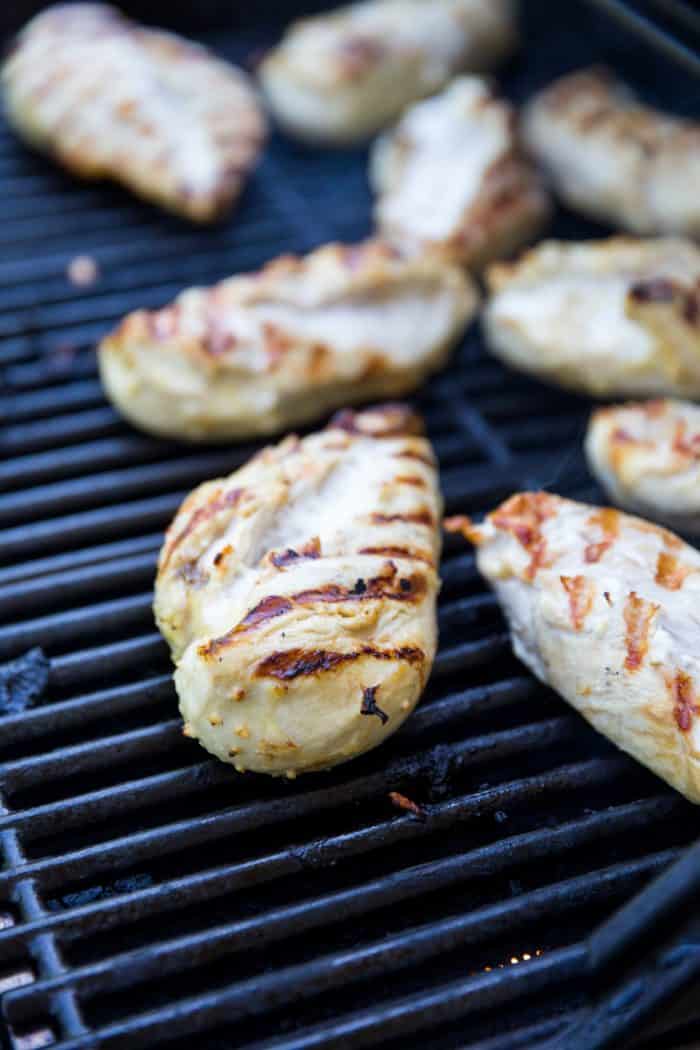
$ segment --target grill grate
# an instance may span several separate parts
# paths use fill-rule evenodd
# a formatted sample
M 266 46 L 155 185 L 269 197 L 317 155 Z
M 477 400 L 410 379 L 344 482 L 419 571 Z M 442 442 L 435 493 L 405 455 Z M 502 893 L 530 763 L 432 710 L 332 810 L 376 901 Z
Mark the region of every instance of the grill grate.
M 670 862 L 700 830 L 698 812 L 602 740 L 513 660 L 496 603 L 477 578 L 472 556 L 448 537 L 439 614 L 442 643 L 431 684 L 418 711 L 386 746 L 344 767 L 292 783 L 237 776 L 180 735 L 166 649 L 153 627 L 149 594 L 162 530 L 187 490 L 205 478 L 233 470 L 254 447 L 191 449 L 136 434 L 104 402 L 96 376 L 93 344 L 127 309 L 160 303 L 185 285 L 256 266 L 284 250 L 304 251 L 328 239 L 356 239 L 369 232 L 370 204 L 363 152 L 315 154 L 274 139 L 235 219 L 220 229 L 195 232 L 110 188 L 80 186 L 16 144 L 4 127 L 0 132 L 0 419 L 0 661 L 12 661 L 39 645 L 50 658 L 49 683 L 39 706 L 0 718 L 0 984 L 12 1047 L 146 1047 L 161 1042 L 184 1046 L 195 1031 L 205 1046 L 284 1050 L 378 1045 L 404 1048 L 419 1030 L 426 1047 L 517 1050 L 562 1030 L 585 1004 L 586 939 L 597 923 Z M 417 397 L 440 460 L 448 511 L 479 512 L 523 485 L 542 484 L 593 495 L 578 450 L 587 404 L 506 372 L 486 355 L 472 330 L 450 368 Z M 504 83 L 515 98 L 577 63 L 605 57 L 628 73 L 635 49 L 606 32 L 604 57 L 592 15 L 571 6 L 564 25 L 533 3 L 527 13 L 540 47 L 512 64 Z M 98 260 L 102 277 L 94 287 L 75 291 L 64 276 L 70 258 L 88 252 Z M 595 236 L 595 228 L 562 213 L 554 232 L 560 236 Z M 259 45 L 258 37 L 233 41 L 224 34 L 212 42 L 237 58 Z M 647 56 L 634 67 L 642 83 L 666 83 Z M 387 796 L 397 790 L 420 805 L 419 816 L 397 811 Z

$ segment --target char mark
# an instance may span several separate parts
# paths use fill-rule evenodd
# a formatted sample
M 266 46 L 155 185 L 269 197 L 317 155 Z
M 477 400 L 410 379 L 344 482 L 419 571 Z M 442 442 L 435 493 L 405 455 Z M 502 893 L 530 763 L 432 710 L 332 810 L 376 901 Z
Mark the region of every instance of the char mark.
M 274 652 L 259 663 L 255 671 L 255 677 L 270 677 L 285 681 L 322 672 L 329 671 L 365 656 L 372 659 L 401 661 L 416 664 L 424 662 L 425 655 L 420 648 L 407 646 L 391 649 L 379 649 L 368 644 L 359 649 L 349 652 L 340 652 L 329 650 L 308 650 L 297 648 Z
M 215 515 L 221 510 L 234 507 L 240 502 L 245 490 L 241 488 L 235 488 L 226 492 L 220 492 L 203 506 L 198 508 L 189 518 L 184 527 L 173 540 L 167 548 L 163 562 L 162 571 L 166 568 L 178 546 L 191 534 L 198 525 L 206 521 Z

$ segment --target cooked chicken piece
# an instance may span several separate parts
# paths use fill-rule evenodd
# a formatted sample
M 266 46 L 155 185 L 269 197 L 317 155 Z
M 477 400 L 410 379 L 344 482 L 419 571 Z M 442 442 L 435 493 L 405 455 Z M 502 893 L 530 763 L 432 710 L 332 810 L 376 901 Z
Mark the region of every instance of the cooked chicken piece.
M 365 138 L 397 117 L 406 104 L 442 88 L 457 71 L 486 71 L 513 50 L 517 39 L 512 0 L 367 0 L 291 24 L 281 44 L 263 62 L 260 69 L 262 86 L 273 114 L 287 130 L 305 139 L 341 144 Z
M 515 263 L 492 266 L 487 275 L 492 296 L 484 312 L 485 336 L 492 351 L 515 368 L 596 396 L 635 396 L 675 394 L 700 397 L 700 250 L 690 242 L 677 239 L 640 240 L 617 238 L 589 243 L 543 242 Z
M 639 403 L 630 403 L 597 410 L 591 417 L 585 443 L 586 453 L 591 469 L 613 501 L 619 505 L 689 534 L 700 534 L 700 407 L 684 401 L 658 400 Z
M 449 261 L 475 267 L 511 252 L 535 236 L 549 216 L 549 201 L 536 171 L 519 149 L 513 109 L 495 96 L 487 81 L 477 77 L 460 77 L 441 94 L 410 107 L 394 129 L 378 139 L 371 156 L 371 176 L 378 198 L 375 210 L 376 224 L 382 235 L 408 252 L 426 252 Z
M 627 86 L 616 80 L 606 69 L 593 68 L 565 76 L 536 96 L 525 109 L 523 127 L 526 142 L 548 173 L 559 196 L 574 209 L 637 234 L 666 233 L 700 235 L 700 123 L 666 114 L 641 104 Z
M 471 525 L 467 519 L 452 519 L 449 528 L 462 530 L 477 547 L 477 567 L 494 589 L 509 622 L 515 653 L 541 681 L 553 687 L 598 730 L 696 803 L 700 797 L 700 554 L 668 531 L 612 509 L 589 506 L 542 492 L 516 494 L 489 515 L 482 525 Z
M 224 439 L 266 434 L 316 418 L 344 404 L 402 394 L 418 386 L 429 373 L 440 367 L 477 307 L 475 287 L 457 270 L 429 260 L 403 260 L 378 241 L 356 246 L 327 245 L 304 258 L 282 256 L 258 273 L 234 277 L 208 289 L 196 288 L 185 291 L 170 306 L 155 312 L 139 311 L 129 316 L 100 346 L 100 370 L 107 393 L 127 418 L 148 431 L 192 439 Z
M 194 221 L 211 221 L 227 211 L 238 196 L 260 150 L 266 125 L 253 87 L 244 73 L 201 48 L 167 32 L 145 29 L 125 19 L 115 8 L 100 4 L 78 3 L 54 6 L 32 19 L 21 33 L 2 70 L 6 111 L 11 123 L 30 144 L 48 153 L 75 174 L 89 179 L 113 178 L 143 197 Z
M 186 499 L 168 531 L 160 557 L 155 600 L 156 619 L 178 662 L 175 678 L 186 734 L 197 738 L 208 751 L 239 769 L 289 775 L 329 767 L 374 747 L 397 729 L 415 706 L 428 678 L 435 652 L 441 505 L 435 461 L 428 441 L 415 435 L 417 421 L 403 405 L 386 405 L 358 414 L 344 410 L 325 431 L 267 448 L 231 476 L 201 485 Z

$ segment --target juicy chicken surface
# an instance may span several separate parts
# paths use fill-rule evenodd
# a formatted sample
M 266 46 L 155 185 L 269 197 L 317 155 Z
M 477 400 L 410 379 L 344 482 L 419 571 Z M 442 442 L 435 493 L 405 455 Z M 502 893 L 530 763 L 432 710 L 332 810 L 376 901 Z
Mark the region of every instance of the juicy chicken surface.
M 458 270 L 430 260 L 404 260 L 388 247 L 373 240 L 357 246 L 328 245 L 303 258 L 287 256 L 275 260 L 258 273 L 233 277 L 212 287 L 188 289 L 165 309 L 132 313 L 100 344 L 100 371 L 107 394 L 126 417 L 145 430 L 194 440 L 238 438 L 271 433 L 318 418 L 344 404 L 404 395 L 445 363 L 449 351 L 475 312 L 478 298 L 474 285 Z
M 269 105 L 277 120 L 289 131 L 305 139 L 341 144 L 365 138 L 397 117 L 406 104 L 440 89 L 459 71 L 486 71 L 513 50 L 517 39 L 512 0 L 381 0 L 367 0 L 291 24 L 280 45 L 261 63 L 260 78 Z
M 463 532 L 477 547 L 477 566 L 495 591 L 509 624 L 514 652 L 539 679 L 554 688 L 598 730 L 694 802 L 700 801 L 700 554 L 671 532 L 613 509 L 590 506 L 542 492 L 524 492 L 511 497 L 476 526 L 461 518 L 448 521 L 448 528 Z
M 407 252 L 425 252 L 458 264 L 476 267 L 514 251 L 536 235 L 550 215 L 549 201 L 538 174 L 519 148 L 514 110 L 508 103 L 497 98 L 488 82 L 480 77 L 459 77 L 440 94 L 410 107 L 394 129 L 377 139 L 371 157 L 371 177 L 377 196 L 375 219 L 381 235 Z
M 79 3 L 53 6 L 31 20 L 20 34 L 2 69 L 5 107 L 10 121 L 22 137 L 82 178 L 114 178 L 139 195 L 194 221 L 211 221 L 227 211 L 238 196 L 262 146 L 266 125 L 254 88 L 244 73 L 200 47 L 165 31 L 149 30 L 127 20 L 115 8 L 100 4 Z
M 586 436 L 585 447 L 589 465 L 611 499 L 620 506 L 658 521 L 687 534 L 700 535 L 700 407 L 689 402 L 667 399 L 618 405 L 599 409 L 591 418 Z
M 592 68 L 564 76 L 535 97 L 524 110 L 523 130 L 527 144 L 546 170 L 559 197 L 572 207 L 593 218 L 606 221 L 635 234 L 670 233 L 700 235 L 700 200 L 697 190 L 700 179 L 700 122 L 675 117 L 641 104 L 627 86 L 602 69 Z
M 186 499 L 170 527 L 160 556 L 154 606 L 158 626 L 171 646 L 177 669 L 174 676 L 187 735 L 196 737 L 208 751 L 239 769 L 289 775 L 329 767 L 377 745 L 400 726 L 418 701 L 431 669 L 437 642 L 436 612 L 441 504 L 435 460 L 428 441 L 416 433 L 418 422 L 403 405 L 386 405 L 357 414 L 344 410 L 326 430 L 266 448 L 233 475 L 203 484 Z
M 690 241 L 673 238 L 647 239 L 613 238 L 589 243 L 545 241 L 512 264 L 496 264 L 488 270 L 487 280 L 491 295 L 482 317 L 486 339 L 491 351 L 515 368 L 596 396 L 700 396 L 700 250 Z

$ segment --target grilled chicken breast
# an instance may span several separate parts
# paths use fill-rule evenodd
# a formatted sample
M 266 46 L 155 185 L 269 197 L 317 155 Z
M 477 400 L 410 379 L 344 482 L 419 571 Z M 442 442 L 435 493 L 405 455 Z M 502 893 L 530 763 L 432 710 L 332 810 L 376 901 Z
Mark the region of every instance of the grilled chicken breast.
M 455 263 L 476 267 L 519 248 L 539 231 L 549 214 L 548 197 L 535 170 L 518 146 L 514 110 L 505 102 L 497 98 L 486 81 L 477 77 L 460 77 L 441 94 L 416 104 L 406 112 L 395 128 L 378 139 L 371 156 L 371 180 L 378 196 L 375 211 L 376 224 L 383 236 L 406 252 L 426 252 Z
M 269 106 L 280 124 L 301 138 L 340 144 L 365 138 L 395 118 L 408 103 L 438 90 L 460 70 L 486 71 L 513 49 L 517 41 L 512 0 L 370 0 L 365 0 L 322 15 L 293 23 L 281 43 L 260 66 L 260 78 Z
M 540 492 L 514 495 L 477 526 L 453 518 L 451 528 L 461 528 L 477 547 L 477 567 L 495 590 L 509 624 L 515 653 L 540 680 L 553 687 L 598 730 L 694 802 L 700 802 L 700 571 L 700 554 L 668 531 L 612 509 L 589 506 Z
M 254 274 L 233 277 L 213 287 L 189 289 L 162 311 L 133 313 L 100 345 L 100 371 L 107 394 L 125 416 L 145 430 L 191 439 L 224 439 L 266 434 L 319 417 L 342 404 L 404 394 L 440 366 L 477 307 L 477 290 L 459 271 L 429 260 L 404 260 L 378 241 L 356 246 L 328 245 L 303 258 L 284 256 Z
M 515 263 L 492 266 L 487 275 L 491 297 L 482 316 L 489 349 L 513 367 L 597 396 L 660 396 L 665 395 L 700 396 L 700 251 L 693 243 L 679 239 L 636 240 L 629 238 L 615 238 L 583 243 L 543 242 Z
M 591 217 L 608 222 L 636 234 L 667 233 L 700 235 L 700 200 L 697 190 L 700 180 L 700 123 L 671 116 L 641 104 L 630 90 L 605 70 L 594 68 L 567 75 L 533 98 L 525 110 L 523 126 L 526 142 L 546 170 L 560 198 L 573 208 Z
M 591 416 L 585 443 L 586 454 L 592 471 L 615 503 L 686 533 L 700 535 L 700 407 L 685 401 L 673 400 L 657 400 L 638 403 L 629 403 L 600 409 Z
M 66 168 L 84 178 L 113 178 L 143 197 L 194 221 L 211 221 L 227 211 L 240 192 L 261 148 L 266 126 L 252 85 L 242 72 L 199 47 L 169 33 L 146 29 L 126 20 L 115 8 L 100 4 L 78 3 L 54 6 L 35 17 L 21 33 L 2 70 L 5 106 L 10 122 L 31 145 L 49 153 Z
M 417 422 L 403 406 L 386 405 L 358 414 L 345 410 L 324 431 L 267 448 L 234 474 L 202 485 L 186 499 L 168 531 L 160 557 L 155 600 L 156 619 L 178 662 L 175 679 L 186 734 L 197 738 L 208 751 L 243 770 L 288 774 L 329 767 L 372 748 L 394 732 L 416 705 L 428 677 L 436 648 L 440 497 L 435 463 L 429 442 L 414 433 Z

